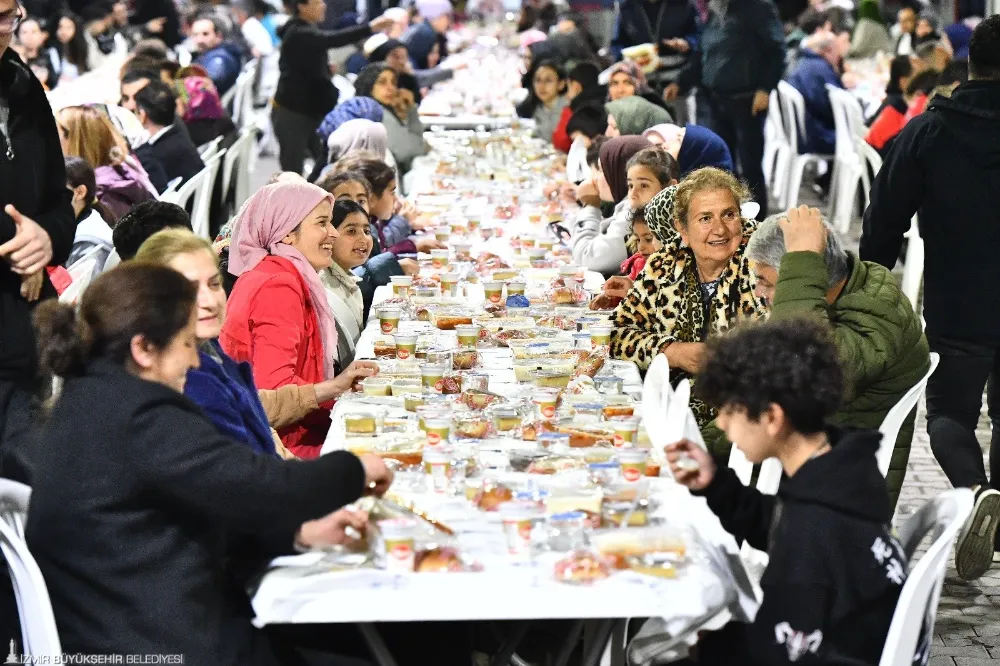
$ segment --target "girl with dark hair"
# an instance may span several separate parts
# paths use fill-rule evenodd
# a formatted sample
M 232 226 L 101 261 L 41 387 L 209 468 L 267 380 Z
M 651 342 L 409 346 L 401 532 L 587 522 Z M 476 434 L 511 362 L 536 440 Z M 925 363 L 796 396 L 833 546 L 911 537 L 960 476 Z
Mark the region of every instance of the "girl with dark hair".
M 71 80 L 90 70 L 87 60 L 88 52 L 88 46 L 83 33 L 83 27 L 80 18 L 70 12 L 65 12 L 54 19 L 55 33 L 55 39 L 49 42 L 58 54 L 60 59 L 58 66 L 60 80 Z
M 27 17 L 19 25 L 16 32 L 22 59 L 35 74 L 42 84 L 48 89 L 54 88 L 58 82 L 58 73 L 49 50 L 44 47 L 47 36 L 46 27 L 40 18 Z
M 532 117 L 535 122 L 535 132 L 538 137 L 549 143 L 553 142 L 553 135 L 558 125 L 563 111 L 569 104 L 565 96 L 566 84 L 566 75 L 561 66 L 552 61 L 545 61 L 537 65 L 534 69 L 531 92 L 536 101 Z
M 416 114 L 416 107 L 412 108 L 409 116 L 404 119 L 397 117 L 395 109 L 398 95 L 398 76 L 390 66 L 383 62 L 369 64 L 362 69 L 355 83 L 356 95 L 373 98 L 382 105 L 384 112 L 382 122 L 387 131 L 390 149 L 397 163 L 400 173 L 405 174 L 410 168 L 414 158 L 426 154 L 427 148 L 423 139 L 424 128 Z
M 94 277 L 100 274 L 108 257 L 114 248 L 112 236 L 112 228 L 117 221 L 116 215 L 96 199 L 97 188 L 95 172 L 88 162 L 79 157 L 65 157 L 66 186 L 72 191 L 72 206 L 77 225 L 72 248 L 69 258 L 66 262 L 67 267 L 72 266 L 78 261 L 84 258 L 97 259 L 93 272 Z
M 249 447 L 219 434 L 197 406 L 182 395 L 189 369 L 198 367 L 197 311 L 198 285 L 171 268 L 132 261 L 98 277 L 83 295 L 80 311 L 52 300 L 42 304 L 35 315 L 42 368 L 63 378 L 64 384 L 33 449 L 32 510 L 26 525 L 26 540 L 49 586 L 53 610 L 59 617 L 59 639 L 65 649 L 84 654 L 121 654 L 139 650 L 183 655 L 185 663 L 233 666 L 278 664 L 274 643 L 253 628 L 240 609 L 246 606 L 246 594 L 230 585 L 237 572 L 227 550 L 233 535 L 267 536 L 272 553 L 242 551 L 239 564 L 263 566 L 274 553 L 344 542 L 343 527 L 360 523 L 353 514 L 337 511 L 370 489 L 382 493 L 393 477 L 379 459 L 337 451 L 311 462 L 285 461 L 253 452 Z
M 326 7 L 324 0 L 289 0 L 290 20 L 278 31 L 282 41 L 279 65 L 280 73 L 272 111 L 272 122 L 279 145 L 279 160 L 283 170 L 301 173 L 307 155 L 321 160 L 324 150 L 315 131 L 325 116 L 337 105 L 338 93 L 331 80 L 327 54 L 329 49 L 349 45 L 378 31 L 391 27 L 394 21 L 385 17 L 376 18 L 368 24 L 335 31 L 322 30 L 318 25 L 324 20 Z
M 343 197 L 334 204 L 332 221 L 340 236 L 334 241 L 332 250 L 333 264 L 319 273 L 338 327 L 338 352 L 342 363 L 353 361 L 357 341 L 364 327 L 363 294 L 358 283 L 360 279 L 351 272 L 369 259 L 373 246 L 373 239 L 367 211 L 359 204 Z

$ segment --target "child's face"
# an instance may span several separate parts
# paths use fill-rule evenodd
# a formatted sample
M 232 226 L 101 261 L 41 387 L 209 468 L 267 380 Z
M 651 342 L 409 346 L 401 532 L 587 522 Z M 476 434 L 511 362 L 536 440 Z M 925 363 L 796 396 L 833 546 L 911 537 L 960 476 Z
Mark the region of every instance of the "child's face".
M 649 168 L 643 165 L 635 165 L 627 170 L 628 196 L 631 207 L 635 209 L 645 206 L 664 186 L 657 178 Z
M 399 88 L 397 93 L 396 102 L 394 106 L 396 113 L 401 119 L 405 119 L 408 114 L 416 103 L 414 94 L 411 90 L 404 88 Z
M 358 213 L 351 215 L 342 223 L 338 229 L 340 235 L 333 245 L 333 260 L 342 268 L 348 271 L 363 264 L 370 255 L 373 245 L 368 218 Z
M 392 106 L 396 99 L 398 92 L 395 73 L 391 69 L 387 69 L 380 74 L 375 83 L 372 90 L 372 97 L 381 104 L 385 106 Z
M 379 195 L 373 194 L 371 199 L 370 208 L 370 214 L 380 220 L 387 220 L 392 217 L 395 208 L 396 200 L 396 181 L 392 180 L 387 187 L 386 190 Z
M 779 406 L 773 405 L 756 420 L 750 419 L 744 408 L 729 406 L 720 410 L 716 420 L 717 425 L 725 432 L 726 436 L 746 457 L 752 464 L 759 464 L 778 453 L 778 439 L 784 426 L 784 419 Z
M 555 100 L 559 95 L 560 80 L 557 73 L 553 70 L 547 67 L 540 67 L 535 73 L 533 81 L 533 86 L 536 97 L 544 104 L 548 104 Z
M 21 25 L 18 32 L 18 38 L 21 44 L 29 51 L 34 52 L 38 50 L 42 45 L 44 41 L 44 35 L 41 30 L 38 23 L 34 20 L 26 20 Z
M 76 33 L 76 25 L 69 17 L 62 17 L 59 22 L 56 35 L 59 42 L 67 44 L 73 39 Z
M 336 200 L 345 199 L 351 200 L 359 204 L 366 212 L 370 212 L 370 194 L 365 186 L 361 183 L 357 181 L 347 181 L 335 187 L 332 193 Z
M 636 237 L 638 242 L 638 252 L 643 256 L 648 257 L 654 253 L 662 249 L 662 245 L 657 238 L 653 235 L 645 221 L 639 221 L 637 220 L 633 222 L 633 233 Z
M 572 100 L 576 97 L 583 92 L 583 86 L 578 82 L 574 80 L 569 80 L 567 84 L 566 96 L 568 100 Z

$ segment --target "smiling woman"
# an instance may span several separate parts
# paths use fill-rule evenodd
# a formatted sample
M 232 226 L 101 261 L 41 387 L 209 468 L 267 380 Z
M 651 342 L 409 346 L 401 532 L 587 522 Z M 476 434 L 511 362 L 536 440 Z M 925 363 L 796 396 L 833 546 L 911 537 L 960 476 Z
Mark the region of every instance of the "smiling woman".
M 665 353 L 670 364 L 672 381 L 692 375 L 699 369 L 706 339 L 727 330 L 741 321 L 763 317 L 764 309 L 754 296 L 754 277 L 744 252 L 755 222 L 741 218 L 740 205 L 750 197 L 746 187 L 729 173 L 713 168 L 704 168 L 694 172 L 677 186 L 667 188 L 652 198 L 644 211 L 648 227 L 663 245 L 663 249 L 651 256 L 623 302 L 617 307 L 611 347 L 611 356 L 635 361 L 644 370 L 658 353 Z M 692 399 L 692 406 L 700 427 L 714 419 L 714 413 L 702 403 Z
M 334 245 L 339 235 L 332 223 L 333 196 L 322 189 L 304 182 L 277 183 L 263 187 L 246 202 L 237 217 L 229 267 L 233 275 L 240 275 L 229 301 L 229 315 L 218 338 L 222 348 L 238 362 L 249 362 L 258 388 L 277 389 L 289 385 L 316 385 L 319 407 L 299 422 L 279 430 L 284 445 L 299 458 L 317 457 L 330 424 L 331 399 L 352 388 L 355 382 L 378 371 L 374 363 L 354 362 L 338 373 L 337 369 L 347 365 L 338 355 L 337 323 L 318 273 L 333 266 Z M 327 397 L 321 396 L 319 388 L 328 384 L 337 388 Z

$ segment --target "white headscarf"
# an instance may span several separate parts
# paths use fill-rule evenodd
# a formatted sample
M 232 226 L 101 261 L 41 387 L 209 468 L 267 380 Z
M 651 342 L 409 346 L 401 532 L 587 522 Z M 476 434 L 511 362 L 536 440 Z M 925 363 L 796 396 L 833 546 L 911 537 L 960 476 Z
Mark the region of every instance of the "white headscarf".
M 370 151 L 384 158 L 388 150 L 388 138 L 386 129 L 382 124 L 365 119 L 352 119 L 344 123 L 331 134 L 328 140 L 328 147 L 330 151 L 330 163 L 335 162 L 350 151 L 363 150 Z

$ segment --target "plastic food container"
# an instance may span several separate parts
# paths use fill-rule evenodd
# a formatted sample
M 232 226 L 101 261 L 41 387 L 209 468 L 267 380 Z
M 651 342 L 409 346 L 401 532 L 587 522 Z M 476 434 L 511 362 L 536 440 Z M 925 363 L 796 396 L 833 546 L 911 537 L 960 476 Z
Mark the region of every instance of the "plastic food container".
M 392 395 L 391 384 L 393 380 L 386 378 L 374 376 L 376 377 L 368 377 L 362 380 L 361 384 L 364 395 L 376 397 L 384 397 Z
M 375 436 L 377 431 L 377 419 L 375 414 L 367 411 L 350 411 L 344 413 L 343 417 L 346 434 L 352 436 Z
M 424 364 L 420 367 L 422 385 L 427 389 L 440 393 L 443 386 L 443 379 L 448 369 L 444 365 Z
M 377 313 L 381 332 L 385 334 L 394 334 L 398 329 L 399 322 L 401 317 L 401 309 L 394 307 L 385 307 L 377 309 Z
M 452 450 L 446 446 L 435 446 L 426 448 L 423 454 L 424 470 L 429 476 L 429 488 L 436 493 L 445 494 L 449 492 L 450 486 L 450 471 L 452 459 Z
M 384 562 L 386 570 L 397 572 L 412 572 L 414 568 L 415 554 L 414 544 L 416 528 L 416 521 L 401 518 L 379 521 L 377 524 L 382 537 L 384 552 Z
M 424 429 L 427 435 L 427 443 L 431 446 L 437 446 L 448 441 L 451 433 L 451 420 L 450 416 L 445 416 L 435 415 L 435 416 L 426 416 Z
M 572 377 L 571 373 L 568 373 L 562 370 L 540 370 L 535 372 L 534 377 L 534 382 L 537 387 L 542 388 L 549 388 L 562 389 L 567 387 Z
M 394 296 L 402 297 L 405 298 L 409 296 L 409 290 L 412 284 L 412 276 L 392 276 L 390 279 Z
M 453 296 L 457 295 L 458 284 L 460 277 L 459 273 L 455 272 L 446 272 L 441 274 L 441 286 L 442 294 L 446 296 Z
M 613 418 L 609 423 L 614 432 L 614 437 L 613 442 L 615 447 L 631 447 L 636 445 L 639 422 L 634 417 Z
M 407 360 L 415 357 L 416 352 L 418 335 L 413 333 L 407 334 L 397 333 L 393 336 L 396 347 L 396 358 L 400 360 Z
M 486 298 L 490 303 L 498 304 L 502 302 L 502 297 L 503 283 L 495 280 L 491 280 L 487 281 L 483 281 L 482 284 Z
M 467 324 L 465 325 L 459 325 L 455 327 L 459 347 L 471 348 L 475 348 L 478 342 L 481 327 L 474 324 Z
M 449 255 L 449 251 L 446 249 L 434 249 L 430 251 L 432 266 L 435 268 L 444 268 L 448 265 Z
M 623 478 L 628 482 L 635 482 L 639 481 L 646 476 L 646 470 L 648 458 L 648 451 L 641 449 L 622 449 L 618 454 L 618 458 L 621 465 L 621 473 Z
M 536 408 L 540 418 L 545 419 L 551 419 L 555 417 L 559 395 L 558 391 L 552 389 L 542 388 L 537 388 L 532 395 L 532 401 Z
M 516 500 L 502 504 L 499 510 L 507 543 L 507 554 L 517 560 L 530 560 L 532 553 L 532 533 L 535 523 L 542 518 L 543 514 L 534 502 L 525 500 Z
M 420 380 L 416 379 L 394 379 L 391 383 L 391 392 L 394 397 L 418 394 L 422 393 L 422 385 Z

